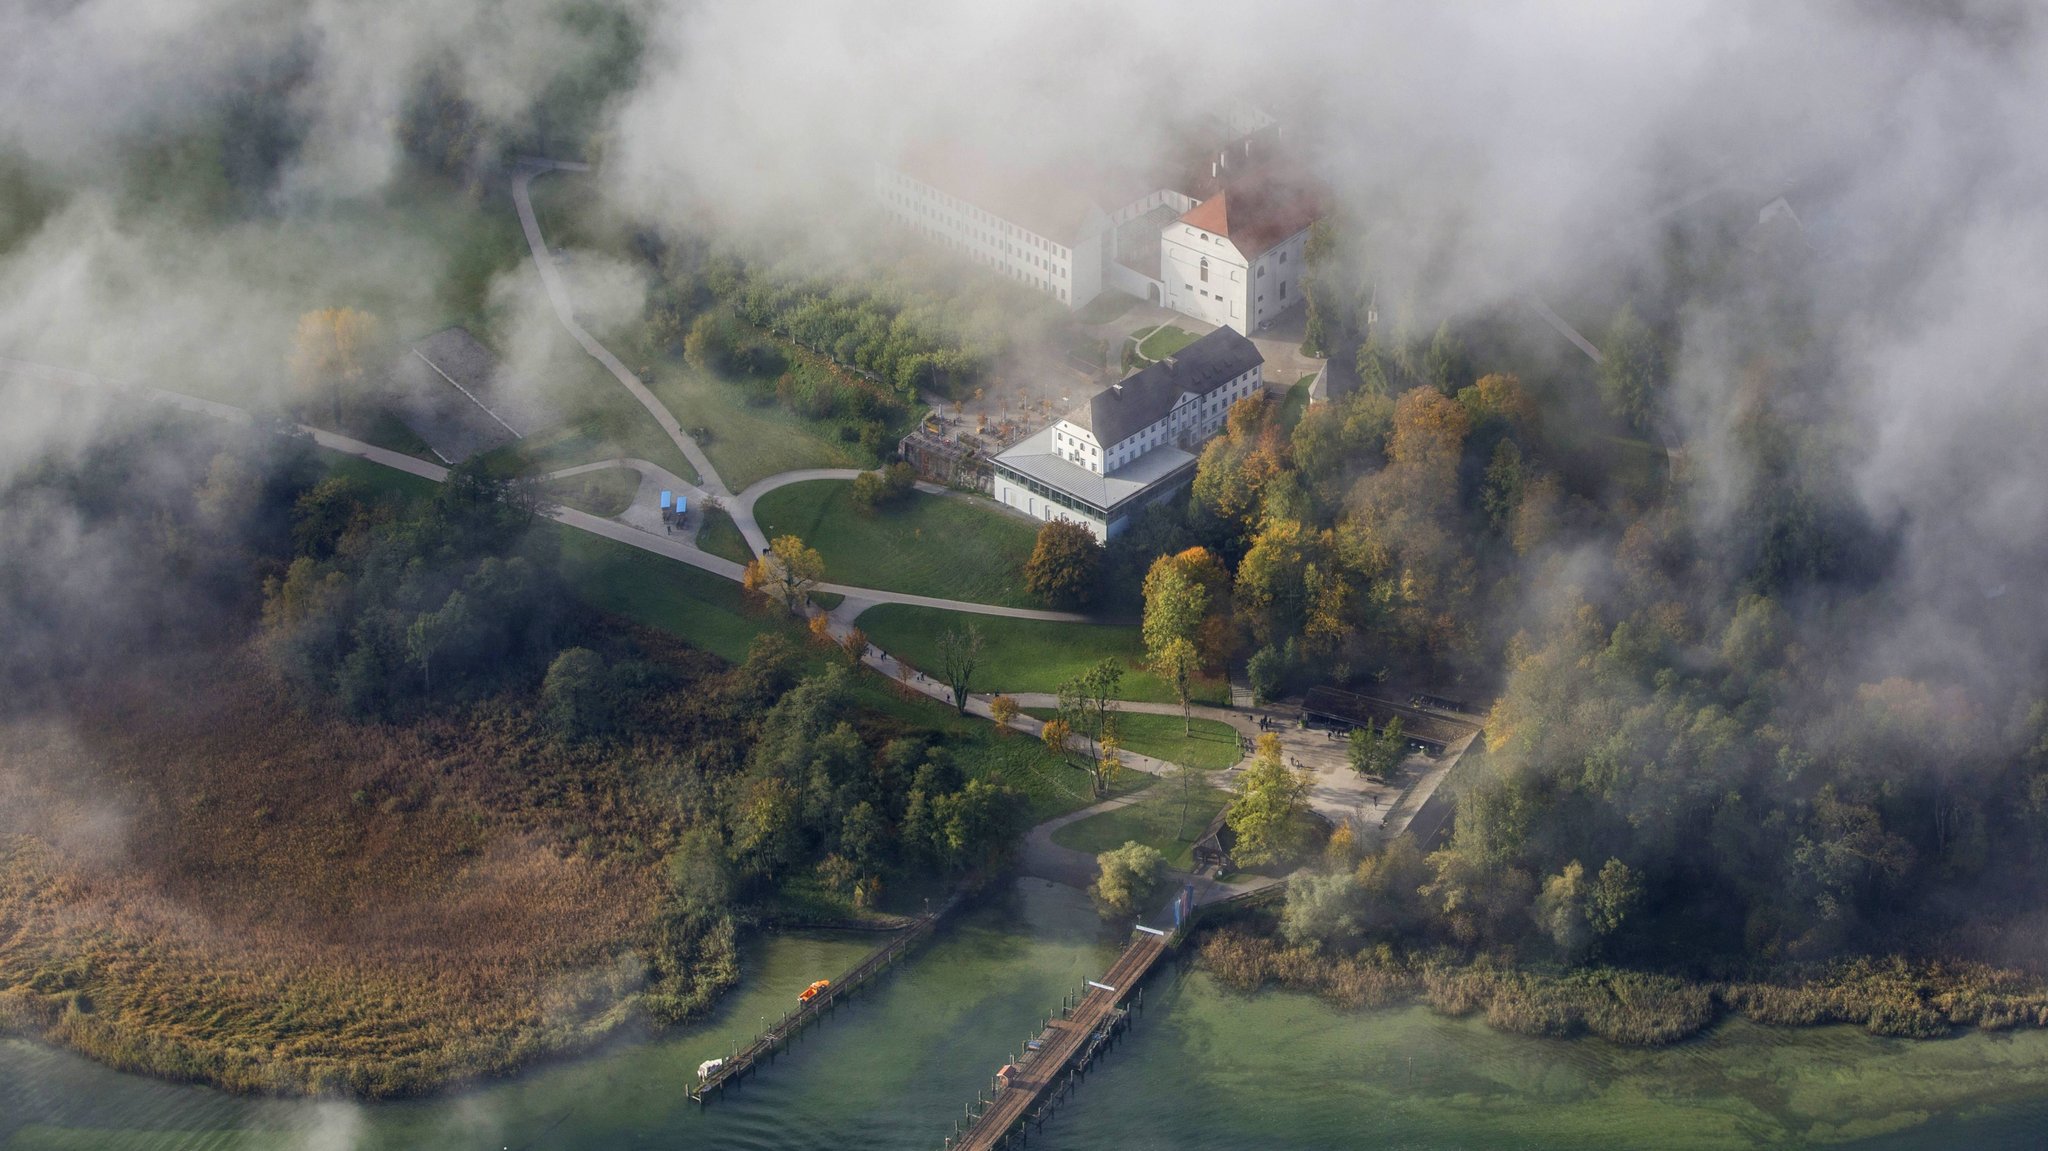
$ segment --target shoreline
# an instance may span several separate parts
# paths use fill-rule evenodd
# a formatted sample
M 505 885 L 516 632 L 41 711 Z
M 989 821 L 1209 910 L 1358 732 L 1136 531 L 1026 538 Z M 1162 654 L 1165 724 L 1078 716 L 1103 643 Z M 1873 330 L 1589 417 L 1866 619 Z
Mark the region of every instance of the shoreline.
M 1914 962 L 1895 957 L 1865 957 L 1782 971 L 1783 980 L 1707 981 L 1614 968 L 1547 971 L 1441 955 L 1407 956 L 1386 947 L 1344 958 L 1291 947 L 1234 926 L 1222 926 L 1205 932 L 1196 951 L 1197 963 L 1227 989 L 1247 996 L 1269 987 L 1308 993 L 1343 1011 L 1420 1004 L 1449 1017 L 1480 1015 L 1495 1030 L 1528 1036 L 1565 1039 L 1591 1034 L 1623 1046 L 1661 1047 L 1701 1036 L 1730 1015 L 1768 1026 L 1799 1027 L 1853 1024 L 1880 1038 L 1946 1039 L 1973 1028 L 1987 1032 L 2048 1028 L 2048 982 L 1983 964 Z

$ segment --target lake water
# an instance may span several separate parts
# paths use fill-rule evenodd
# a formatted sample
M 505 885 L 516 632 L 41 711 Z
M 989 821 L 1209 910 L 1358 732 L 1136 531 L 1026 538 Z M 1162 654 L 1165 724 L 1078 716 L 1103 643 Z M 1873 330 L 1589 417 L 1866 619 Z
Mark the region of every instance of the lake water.
M 1143 1015 L 1031 1146 L 1076 1151 L 1163 1149 L 1737 1148 L 1818 1144 L 1875 1148 L 2048 1147 L 2048 1032 L 1918 1042 L 1872 1038 L 1850 1028 L 1775 1030 L 1731 1021 L 1704 1039 L 1657 1051 L 1509 1036 L 1417 1008 L 1346 1014 L 1296 994 L 1230 995 L 1198 972 L 1162 970 L 1148 986 Z M 963 1106 L 1065 993 L 1102 970 L 1118 946 L 1077 891 L 1024 880 L 1006 897 L 967 916 L 736 1091 L 701 1110 L 683 1095 L 699 1061 L 731 1051 L 810 982 L 847 968 L 874 940 L 842 937 L 777 937 L 747 955 L 747 984 L 704 1024 L 435 1099 L 370 1105 L 255 1100 L 128 1076 L 32 1043 L 0 1041 L 0 1149 L 371 1151 L 375 1149 L 874 1148 L 937 1151 Z

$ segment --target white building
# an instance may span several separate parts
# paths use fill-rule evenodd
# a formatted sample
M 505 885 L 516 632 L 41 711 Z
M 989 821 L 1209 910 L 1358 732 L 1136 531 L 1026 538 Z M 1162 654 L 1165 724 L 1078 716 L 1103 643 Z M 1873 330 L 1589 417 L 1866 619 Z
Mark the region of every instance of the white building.
M 926 148 L 907 157 L 899 169 L 878 169 L 876 190 L 885 209 L 917 233 L 995 271 L 1036 288 L 1071 308 L 1082 307 L 1105 289 L 1116 289 L 1240 333 L 1257 331 L 1299 300 L 1303 253 L 1318 207 L 1301 183 L 1275 175 L 1280 131 L 1270 125 L 1177 170 L 1112 173 L 1079 166 L 1061 170 L 1009 168 L 1001 157 L 963 148 Z
M 1316 217 L 1315 205 L 1304 193 L 1291 189 L 1250 182 L 1223 190 L 1183 214 L 1162 231 L 1160 273 L 1164 305 L 1204 322 L 1248 332 L 1258 331 L 1299 299 L 1308 232 Z
M 1122 533 L 1132 515 L 1177 493 L 1192 480 L 1199 447 L 1223 428 L 1231 404 L 1263 388 L 1263 358 L 1249 339 L 1229 327 L 1220 327 L 1179 352 L 1114 384 L 1048 427 L 999 454 L 993 461 L 993 496 L 1005 505 L 1042 520 L 1068 520 L 1084 524 L 1102 541 Z
M 1099 293 L 1104 285 L 1104 265 L 1114 254 L 1115 222 L 1110 211 L 1058 181 L 1024 179 L 997 173 L 951 151 L 930 149 L 907 160 L 901 170 L 879 170 L 878 191 L 884 207 L 900 221 L 927 238 L 997 272 L 1039 290 L 1070 307 L 1078 307 Z

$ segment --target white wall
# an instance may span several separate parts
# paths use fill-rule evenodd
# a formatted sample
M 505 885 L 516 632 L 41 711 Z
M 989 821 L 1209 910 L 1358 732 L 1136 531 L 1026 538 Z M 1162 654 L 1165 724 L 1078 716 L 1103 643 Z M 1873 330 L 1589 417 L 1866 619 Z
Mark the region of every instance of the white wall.
M 1234 245 L 1224 238 L 1176 221 L 1162 231 L 1161 275 L 1164 285 L 1164 305 L 1216 327 L 1228 326 L 1242 334 L 1250 329 L 1246 305 L 1249 269 Z M 1201 261 L 1208 259 L 1208 280 L 1201 279 Z
M 1255 330 L 1300 302 L 1300 279 L 1305 268 L 1304 256 L 1308 233 L 1304 230 L 1261 255 L 1252 265 L 1248 309 Z

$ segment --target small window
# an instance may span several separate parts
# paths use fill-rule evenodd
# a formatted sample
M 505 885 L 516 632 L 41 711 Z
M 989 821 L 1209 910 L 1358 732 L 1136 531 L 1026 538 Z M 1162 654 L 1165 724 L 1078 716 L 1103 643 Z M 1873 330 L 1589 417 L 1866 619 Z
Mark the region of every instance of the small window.
M 1280 285 L 1279 298 L 1281 301 L 1285 301 L 1287 297 L 1287 284 L 1283 280 Z
M 1206 241 L 1210 239 L 1209 235 L 1205 231 L 1200 234 L 1200 239 Z
M 1280 255 L 1279 262 L 1284 264 L 1288 258 L 1288 253 L 1283 250 Z
M 1267 268 L 1262 264 L 1258 269 L 1258 278 L 1264 278 L 1267 273 Z
M 1201 281 L 1205 283 L 1209 281 L 1209 263 L 1206 257 L 1200 259 L 1199 268 L 1199 277 Z

